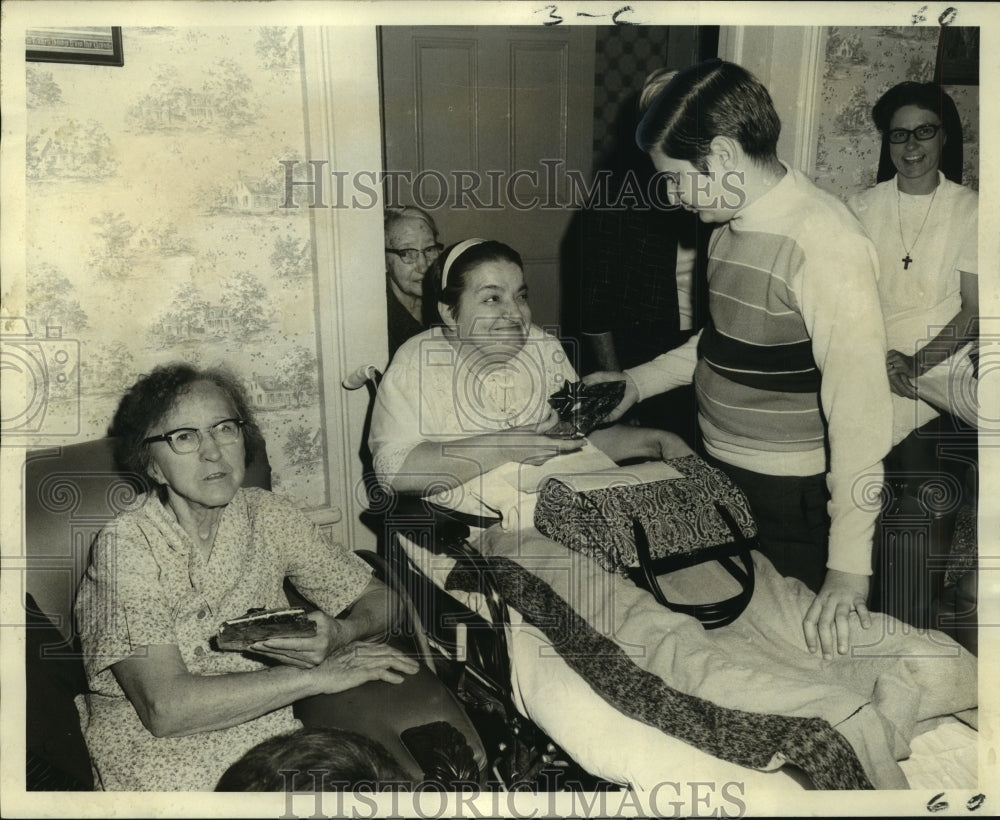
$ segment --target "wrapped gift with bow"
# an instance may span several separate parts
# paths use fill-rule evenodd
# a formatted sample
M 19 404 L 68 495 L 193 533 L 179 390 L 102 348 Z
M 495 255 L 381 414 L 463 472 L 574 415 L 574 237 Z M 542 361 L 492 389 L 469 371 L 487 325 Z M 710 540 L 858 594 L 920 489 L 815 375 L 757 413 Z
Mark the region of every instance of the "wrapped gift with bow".
M 573 383 L 566 381 L 561 389 L 550 396 L 548 400 L 550 405 L 559 414 L 560 422 L 546 433 L 550 436 L 561 438 L 579 438 L 590 434 L 623 399 L 626 385 L 625 380 L 618 380 L 591 384 L 586 384 L 582 381 Z

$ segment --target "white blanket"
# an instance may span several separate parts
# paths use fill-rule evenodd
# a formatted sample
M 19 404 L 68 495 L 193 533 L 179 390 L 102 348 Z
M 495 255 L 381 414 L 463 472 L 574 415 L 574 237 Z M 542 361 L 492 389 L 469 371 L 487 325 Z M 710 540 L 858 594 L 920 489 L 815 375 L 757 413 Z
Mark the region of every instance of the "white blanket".
M 727 628 L 706 632 L 696 620 L 664 609 L 647 593 L 624 579 L 604 572 L 593 562 L 535 535 L 503 533 L 495 527 L 482 542 L 483 552 L 509 557 L 544 580 L 596 630 L 622 646 L 636 665 L 657 675 L 671 687 L 733 710 L 824 718 L 849 741 L 872 783 L 881 788 L 906 788 L 907 781 L 897 762 L 909 755 L 909 741 L 927 727 L 927 719 L 976 706 L 975 660 L 941 633 L 916 634 L 894 620 L 880 617 L 869 631 L 858 629 L 853 655 L 826 661 L 807 652 L 799 625 L 812 595 L 799 582 L 779 577 L 763 556 L 756 556 L 758 591 L 743 617 Z M 708 756 L 642 722 L 625 717 L 567 665 L 537 628 L 524 625 L 515 611 L 510 643 L 516 692 L 526 713 L 588 770 L 607 779 L 648 788 L 691 764 L 693 776 L 710 761 L 714 776 L 739 773 L 743 780 L 755 776 L 748 769 Z M 663 583 L 669 599 L 716 600 L 728 594 L 729 575 L 711 563 L 675 574 Z M 424 571 L 444 586 L 449 560 L 433 556 L 431 567 L 424 552 Z M 456 592 L 455 596 L 477 609 L 475 597 Z M 671 749 L 667 757 L 649 751 Z

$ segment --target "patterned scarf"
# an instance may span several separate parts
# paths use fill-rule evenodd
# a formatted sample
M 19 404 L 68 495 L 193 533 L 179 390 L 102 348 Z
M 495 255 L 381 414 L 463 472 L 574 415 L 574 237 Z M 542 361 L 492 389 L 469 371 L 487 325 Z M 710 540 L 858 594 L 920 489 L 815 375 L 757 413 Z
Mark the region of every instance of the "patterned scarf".
M 492 572 L 506 603 L 520 612 L 524 620 L 540 630 L 570 667 L 587 681 L 595 693 L 623 714 L 660 730 L 718 758 L 759 770 L 766 769 L 776 756 L 806 772 L 817 789 L 874 789 L 851 745 L 824 719 L 762 714 L 727 708 L 671 688 L 659 677 L 635 665 L 617 644 L 594 630 L 548 584 L 508 558 L 483 556 L 479 561 Z M 479 572 L 460 561 L 447 576 L 446 588 L 471 592 L 481 590 Z

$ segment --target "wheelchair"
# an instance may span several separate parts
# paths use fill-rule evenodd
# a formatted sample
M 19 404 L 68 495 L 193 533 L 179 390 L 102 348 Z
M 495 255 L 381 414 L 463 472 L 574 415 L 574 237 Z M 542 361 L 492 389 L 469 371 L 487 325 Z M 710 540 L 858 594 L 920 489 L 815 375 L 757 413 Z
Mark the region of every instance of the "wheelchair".
M 363 516 L 378 538 L 378 550 L 396 587 L 412 606 L 414 625 L 426 635 L 423 645 L 438 673 L 460 700 L 486 744 L 491 775 L 504 787 L 550 789 L 560 782 L 589 791 L 619 787 L 585 771 L 545 732 L 519 710 L 514 700 L 507 634 L 511 624 L 507 603 L 489 566 L 469 540 L 474 530 L 485 530 L 499 523 L 501 518 L 472 515 L 441 507 L 426 499 L 395 494 L 377 483 L 367 446 L 367 429 L 382 373 L 370 366 L 358 369 L 342 383 L 346 389 L 368 388 L 369 414 L 362 451 L 369 508 Z M 753 563 L 749 553 L 754 541 L 742 536 L 726 508 L 716 510 L 734 535 L 733 540 L 696 559 L 686 555 L 666 557 L 651 555 L 648 539 L 640 524 L 635 525 L 638 566 L 628 574 L 635 583 L 651 592 L 661 605 L 697 617 L 707 630 L 726 625 L 736 619 L 752 597 L 754 582 Z M 736 596 L 713 604 L 680 604 L 667 601 L 656 577 L 698 562 L 715 559 L 741 584 Z M 440 556 L 453 561 L 455 570 L 470 570 L 486 612 L 473 612 L 445 591 L 415 563 L 405 545 L 415 546 L 420 556 Z

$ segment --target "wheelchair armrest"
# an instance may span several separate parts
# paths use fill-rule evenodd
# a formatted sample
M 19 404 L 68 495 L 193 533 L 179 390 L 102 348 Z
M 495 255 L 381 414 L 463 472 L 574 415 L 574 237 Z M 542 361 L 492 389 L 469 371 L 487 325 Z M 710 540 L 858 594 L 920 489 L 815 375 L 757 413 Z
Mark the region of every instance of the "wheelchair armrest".
M 503 521 L 502 515 L 490 516 L 481 516 L 450 509 L 425 500 L 426 505 L 435 517 L 471 528 L 486 529 Z
M 502 521 L 501 516 L 481 516 L 449 509 L 424 498 L 401 494 L 393 494 L 391 503 L 387 505 L 390 509 L 386 516 L 386 522 L 391 527 L 419 526 L 432 529 L 434 536 L 433 540 L 436 550 L 443 551 L 446 546 L 468 538 L 473 528 L 486 529 Z

